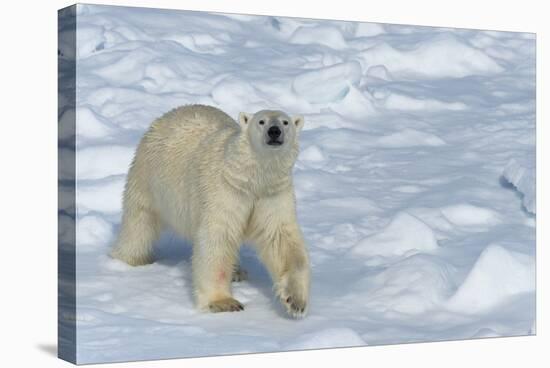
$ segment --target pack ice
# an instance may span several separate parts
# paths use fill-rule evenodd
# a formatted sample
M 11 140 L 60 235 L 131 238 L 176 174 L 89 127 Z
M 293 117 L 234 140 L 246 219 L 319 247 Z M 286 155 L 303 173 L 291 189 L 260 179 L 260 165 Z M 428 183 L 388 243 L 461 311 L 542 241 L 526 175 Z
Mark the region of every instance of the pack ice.
M 535 250 L 534 184 L 535 117 L 535 39 L 533 34 L 261 16 L 250 16 L 89 5 L 78 5 L 78 42 L 75 56 L 60 37 L 60 58 L 77 62 L 76 110 L 62 109 L 60 117 L 77 117 L 77 213 L 66 213 L 60 225 L 77 221 L 77 288 L 78 360 L 83 363 L 395 343 L 534 334 L 535 312 L 534 264 Z M 302 321 L 288 320 L 272 295 L 270 279 L 251 250 L 244 248 L 240 260 L 250 279 L 234 285 L 234 295 L 246 305 L 244 313 L 204 314 L 195 311 L 191 292 L 190 245 L 169 232 L 162 236 L 157 247 L 157 262 L 135 269 L 106 256 L 120 224 L 121 198 L 127 170 L 138 141 L 153 119 L 174 107 L 194 103 L 214 105 L 236 117 L 239 112 L 270 108 L 305 114 L 306 124 L 301 136 L 302 151 L 294 171 L 298 213 L 313 264 L 310 315 Z

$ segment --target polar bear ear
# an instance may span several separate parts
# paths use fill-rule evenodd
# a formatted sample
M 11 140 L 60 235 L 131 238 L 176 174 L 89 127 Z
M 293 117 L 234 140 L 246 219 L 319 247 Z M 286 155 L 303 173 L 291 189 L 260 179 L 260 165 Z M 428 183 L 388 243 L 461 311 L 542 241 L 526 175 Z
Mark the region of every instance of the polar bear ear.
M 298 131 L 300 131 L 303 127 L 305 120 L 304 122 L 304 118 L 302 115 L 292 116 L 292 121 L 293 121 Z
M 239 115 L 239 125 L 241 125 L 243 127 L 247 127 L 249 123 L 252 118 L 252 114 L 249 114 L 244 112 L 240 112 Z

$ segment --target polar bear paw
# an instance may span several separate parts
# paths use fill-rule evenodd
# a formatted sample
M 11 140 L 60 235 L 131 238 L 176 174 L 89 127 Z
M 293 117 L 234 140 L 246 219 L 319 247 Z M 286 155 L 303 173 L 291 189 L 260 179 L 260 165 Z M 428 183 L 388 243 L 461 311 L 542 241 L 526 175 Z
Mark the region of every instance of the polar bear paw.
M 134 254 L 122 251 L 121 248 L 116 248 L 111 251 L 110 256 L 115 259 L 122 261 L 132 266 L 139 266 L 151 264 L 155 261 L 153 254 L 150 253 Z
M 307 294 L 305 286 L 300 282 L 299 282 L 294 279 L 288 279 L 287 277 L 283 277 L 279 283 L 275 287 L 276 293 L 287 312 L 291 317 L 296 319 L 305 317 L 307 310 Z
M 302 298 L 298 298 L 294 296 L 288 296 L 283 302 L 288 314 L 292 317 L 297 319 L 302 318 L 305 316 L 307 308 L 307 302 Z
M 215 313 L 222 312 L 231 312 L 240 311 L 244 310 L 244 306 L 240 302 L 235 299 L 231 298 L 226 298 L 219 300 L 215 301 L 208 304 L 208 308 L 211 312 Z

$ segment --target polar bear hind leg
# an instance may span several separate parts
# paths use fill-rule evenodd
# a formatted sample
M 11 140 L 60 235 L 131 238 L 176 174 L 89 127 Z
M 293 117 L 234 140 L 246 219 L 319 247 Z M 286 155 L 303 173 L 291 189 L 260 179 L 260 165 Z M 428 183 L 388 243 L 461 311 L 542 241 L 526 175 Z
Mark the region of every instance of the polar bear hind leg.
M 240 264 L 236 264 L 234 267 L 232 277 L 232 281 L 235 282 L 239 282 L 244 281 L 248 279 L 248 272 L 241 267 Z
M 159 218 L 153 211 L 143 207 L 128 199 L 125 204 L 120 233 L 115 246 L 111 254 L 112 257 L 123 261 L 133 266 L 145 265 L 154 262 L 154 254 L 153 245 L 160 235 L 161 229 L 161 224 Z

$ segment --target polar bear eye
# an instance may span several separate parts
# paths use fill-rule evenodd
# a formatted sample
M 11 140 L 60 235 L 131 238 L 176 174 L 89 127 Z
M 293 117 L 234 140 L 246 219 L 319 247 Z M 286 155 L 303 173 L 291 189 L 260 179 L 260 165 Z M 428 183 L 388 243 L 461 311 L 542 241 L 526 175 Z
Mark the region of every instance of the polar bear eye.
M 288 125 L 288 121 L 284 120 L 286 121 L 283 121 L 284 126 L 285 125 Z
M 260 125 L 264 125 L 265 121 L 264 123 L 264 120 L 260 120 L 259 123 Z

